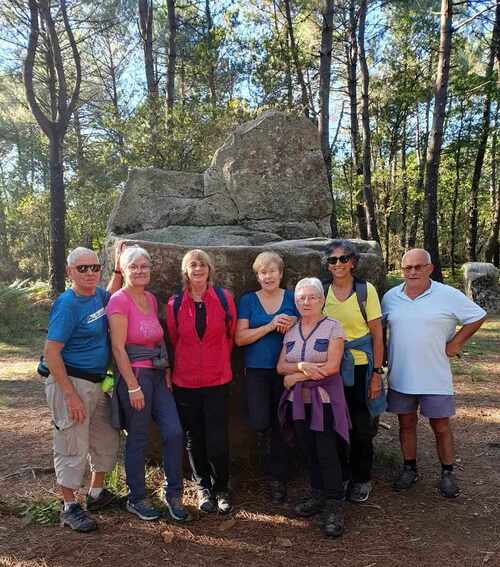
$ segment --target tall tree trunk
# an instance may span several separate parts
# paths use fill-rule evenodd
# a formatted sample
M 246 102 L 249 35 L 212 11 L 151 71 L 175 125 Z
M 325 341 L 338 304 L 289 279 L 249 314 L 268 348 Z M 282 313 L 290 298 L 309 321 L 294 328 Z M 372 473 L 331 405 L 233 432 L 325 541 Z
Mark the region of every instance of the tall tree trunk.
M 213 32 L 213 21 L 210 4 L 210 0 L 205 0 L 205 13 L 207 25 L 207 38 L 208 60 L 208 73 L 207 77 L 211 103 L 213 108 L 215 108 L 217 104 L 216 74 L 216 67 L 214 57 Z
M 148 94 L 149 98 L 154 99 L 158 97 L 158 81 L 156 75 L 153 48 L 153 7 L 152 0 L 138 0 L 139 22 L 140 32 L 143 48 L 145 71 Z
M 469 204 L 468 208 L 469 212 L 469 227 L 467 243 L 468 257 L 468 261 L 477 261 L 478 212 L 478 200 L 482 168 L 486 151 L 490 127 L 491 101 L 492 93 L 495 85 L 494 82 L 493 70 L 496 57 L 500 44 L 500 1 L 497 1 L 496 7 L 494 28 L 493 29 L 488 62 L 486 69 L 486 79 L 487 83 L 486 92 L 483 104 L 481 127 L 471 185 Z
M 407 235 L 408 197 L 408 185 L 407 162 L 407 121 L 406 110 L 403 125 L 403 129 L 401 147 L 401 173 L 402 177 L 401 188 L 401 223 L 400 240 L 401 250 L 406 251 Z
M 329 126 L 330 116 L 329 110 L 330 100 L 331 66 L 333 35 L 332 37 L 333 26 L 334 0 L 323 0 L 321 8 L 322 10 L 322 31 L 320 53 L 320 71 L 319 95 L 320 105 L 318 126 L 322 153 L 325 164 L 329 189 L 332 201 L 332 208 L 330 218 L 331 235 L 334 238 L 338 236 L 338 232 L 335 202 L 335 197 L 333 193 L 332 180 L 332 161 L 330 143 L 330 130 Z
M 363 170 L 360 147 L 359 130 L 357 111 L 357 64 L 358 56 L 357 33 L 356 35 L 357 25 L 355 11 L 355 0 L 349 0 L 349 31 L 346 43 L 347 82 L 350 107 L 350 127 L 351 149 L 353 168 L 353 189 L 359 237 L 364 240 L 368 239 L 368 235 L 365 211 L 363 201 L 362 183 L 361 178 Z
M 369 116 L 369 73 L 366 59 L 365 48 L 365 29 L 367 10 L 367 0 L 361 0 L 359 12 L 359 27 L 358 31 L 359 43 L 359 58 L 362 77 L 362 116 L 363 138 L 362 146 L 363 162 L 363 192 L 365 203 L 365 211 L 367 223 L 367 228 L 368 238 L 380 242 L 378 231 L 371 177 L 371 140 Z
M 439 170 L 448 87 L 450 60 L 452 44 L 452 30 L 453 0 L 442 0 L 441 7 L 440 42 L 439 55 L 435 88 L 433 121 L 427 149 L 427 155 L 426 174 L 424 190 L 425 195 L 424 210 L 424 248 L 430 253 L 434 267 L 432 275 L 435 280 L 443 281 L 439 251 L 437 218 L 438 200 L 437 194 Z
M 490 188 L 490 199 L 492 215 L 490 235 L 488 239 L 485 251 L 485 261 L 494 263 L 496 267 L 500 267 L 500 245 L 499 241 L 500 227 L 500 176 L 498 176 L 497 134 L 499 109 L 497 102 L 497 107 L 495 115 L 495 126 L 493 130 L 491 149 L 491 165 Z
M 462 99 L 460 102 L 460 122 L 456 141 L 457 149 L 455 153 L 455 180 L 452 199 L 452 206 L 450 226 L 450 253 L 451 271 L 454 276 L 455 274 L 456 267 L 455 262 L 456 234 L 456 227 L 458 204 L 459 194 L 459 190 L 461 183 L 461 166 L 462 136 L 464 117 L 465 111 L 463 101 Z
M 291 55 L 294 63 L 297 76 L 297 80 L 301 91 L 301 100 L 302 110 L 307 118 L 309 115 L 309 98 L 307 93 L 307 89 L 301 64 L 299 56 L 298 47 L 295 38 L 292 16 L 291 15 L 290 0 L 284 0 L 285 11 L 287 23 L 287 27 L 290 44 Z
M 61 35 L 56 28 L 51 11 L 51 5 L 48 0 L 39 1 L 29 0 L 30 23 L 30 31 L 27 52 L 23 68 L 23 74 L 26 96 L 30 109 L 49 142 L 50 210 L 51 247 L 49 284 L 52 294 L 64 291 L 65 285 L 65 194 L 62 147 L 68 125 L 78 103 L 81 81 L 81 69 L 80 56 L 67 14 L 66 0 L 59 0 L 60 13 L 64 24 L 64 33 L 71 50 L 62 50 L 60 40 Z M 45 61 L 46 69 L 37 69 L 36 80 L 45 88 L 49 83 L 49 117 L 44 113 L 35 92 L 35 75 L 34 70 L 37 53 L 42 51 L 41 59 Z M 75 77 L 73 89 L 68 93 L 64 56 L 69 57 L 69 51 L 75 67 Z M 40 21 L 47 34 L 47 42 L 42 46 L 40 42 Z M 41 72 L 45 70 L 45 77 L 39 77 Z
M 417 102 L 416 125 L 416 151 L 418 167 L 418 173 L 415 185 L 415 198 L 413 204 L 413 208 L 408 236 L 407 249 L 415 248 L 417 239 L 418 227 L 422 212 L 422 203 L 427 155 L 425 151 L 427 147 L 429 135 L 429 120 L 430 114 L 431 96 L 429 96 L 426 102 L 425 109 L 425 130 L 423 136 L 421 132 L 419 114 L 419 105 Z M 429 75 L 432 71 L 432 55 L 429 59 Z
M 170 115 L 174 107 L 175 97 L 175 78 L 177 51 L 176 46 L 177 24 L 175 0 L 167 0 L 168 24 L 169 35 L 168 38 L 168 54 L 167 77 L 167 106 L 168 112 Z

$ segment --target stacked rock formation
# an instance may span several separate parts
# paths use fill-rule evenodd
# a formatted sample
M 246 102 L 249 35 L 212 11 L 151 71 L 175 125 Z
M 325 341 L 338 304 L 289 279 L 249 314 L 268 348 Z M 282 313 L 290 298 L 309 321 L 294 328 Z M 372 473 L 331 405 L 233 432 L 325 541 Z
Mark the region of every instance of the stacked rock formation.
M 463 265 L 464 284 L 466 295 L 479 305 L 489 313 L 498 313 L 500 310 L 500 288 L 498 284 L 498 270 L 493 264 L 482 262 L 470 262 Z

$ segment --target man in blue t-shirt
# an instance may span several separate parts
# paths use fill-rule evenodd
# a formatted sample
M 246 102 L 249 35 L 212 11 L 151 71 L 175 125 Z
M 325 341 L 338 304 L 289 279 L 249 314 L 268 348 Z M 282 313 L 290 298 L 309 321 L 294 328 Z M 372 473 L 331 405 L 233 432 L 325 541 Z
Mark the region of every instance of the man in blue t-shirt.
M 88 458 L 92 473 L 87 503 L 87 510 L 98 510 L 108 505 L 115 499 L 115 495 L 103 487 L 105 473 L 111 471 L 115 465 L 119 442 L 118 433 L 112 426 L 108 399 L 100 387 L 108 366 L 110 354 L 105 306 L 112 292 L 116 291 L 121 285 L 121 273 L 115 270 L 107 291 L 97 287 L 102 267 L 94 251 L 80 247 L 72 251 L 67 258 L 67 273 L 72 282 L 72 287 L 68 289 L 55 300 L 50 313 L 47 339 L 44 351 L 45 360 L 51 374 L 46 379 L 45 389 L 54 424 L 54 465 L 57 481 L 61 488 L 64 502 L 61 518 L 62 523 L 77 531 L 90 532 L 98 526 L 76 500 L 75 492 L 82 484 Z M 118 265 L 121 243 L 117 243 L 114 265 Z

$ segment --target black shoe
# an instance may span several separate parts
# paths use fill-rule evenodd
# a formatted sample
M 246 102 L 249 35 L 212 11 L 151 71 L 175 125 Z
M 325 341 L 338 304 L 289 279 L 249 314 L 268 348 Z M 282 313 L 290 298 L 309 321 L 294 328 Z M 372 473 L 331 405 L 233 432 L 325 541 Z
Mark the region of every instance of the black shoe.
M 286 500 L 287 494 L 287 487 L 285 482 L 278 480 L 270 480 L 268 487 L 268 493 L 270 498 L 273 503 L 282 503 Z
M 216 512 L 217 508 L 215 500 L 211 492 L 208 488 L 199 488 L 197 493 L 198 505 L 199 510 L 205 513 L 212 513 Z
M 89 494 L 87 494 L 86 499 L 86 506 L 87 510 L 92 511 L 98 511 L 106 507 L 116 503 L 119 499 L 119 497 L 104 487 L 98 497 L 94 498 Z
M 175 496 L 173 497 L 167 498 L 166 497 L 164 501 L 169 513 L 170 517 L 175 521 L 181 523 L 187 523 L 193 520 L 190 514 L 183 504 L 181 496 Z
M 323 530 L 325 534 L 330 537 L 340 537 L 344 532 L 344 502 L 337 500 L 326 500 L 324 506 L 322 518 Z
M 393 484 L 393 489 L 396 491 L 406 490 L 412 487 L 416 483 L 418 479 L 418 475 L 417 471 L 408 465 L 404 465 L 398 477 Z
M 317 490 L 313 490 L 310 495 L 302 500 L 294 506 L 294 510 L 296 514 L 302 517 L 309 517 L 319 513 L 323 510 L 325 501 L 324 497 L 321 491 Z
M 443 470 L 441 478 L 438 487 L 440 494 L 445 497 L 450 498 L 454 498 L 458 496 L 460 492 L 458 484 L 455 475 L 452 471 L 447 470 Z
M 94 519 L 88 515 L 86 511 L 81 506 L 79 503 L 71 503 L 67 510 L 62 510 L 60 515 L 61 525 L 64 526 L 68 526 L 75 531 L 87 533 L 96 530 L 98 526 Z
M 219 513 L 225 515 L 230 513 L 233 509 L 231 498 L 229 492 L 220 492 L 216 494 L 217 509 Z

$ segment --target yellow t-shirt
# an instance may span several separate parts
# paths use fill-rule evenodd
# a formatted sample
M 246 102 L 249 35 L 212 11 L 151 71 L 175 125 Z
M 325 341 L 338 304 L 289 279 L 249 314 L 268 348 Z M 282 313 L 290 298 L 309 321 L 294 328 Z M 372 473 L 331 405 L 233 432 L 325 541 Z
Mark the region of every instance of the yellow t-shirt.
M 323 310 L 323 314 L 339 321 L 344 329 L 347 341 L 359 338 L 369 333 L 369 329 L 360 310 L 356 294 L 354 293 L 344 301 L 339 301 L 335 296 L 330 285 Z M 381 318 L 381 308 L 377 292 L 375 288 L 371 283 L 367 282 L 367 289 L 366 312 L 368 321 Z M 367 355 L 361 351 L 351 349 L 355 365 L 360 365 L 367 364 Z

